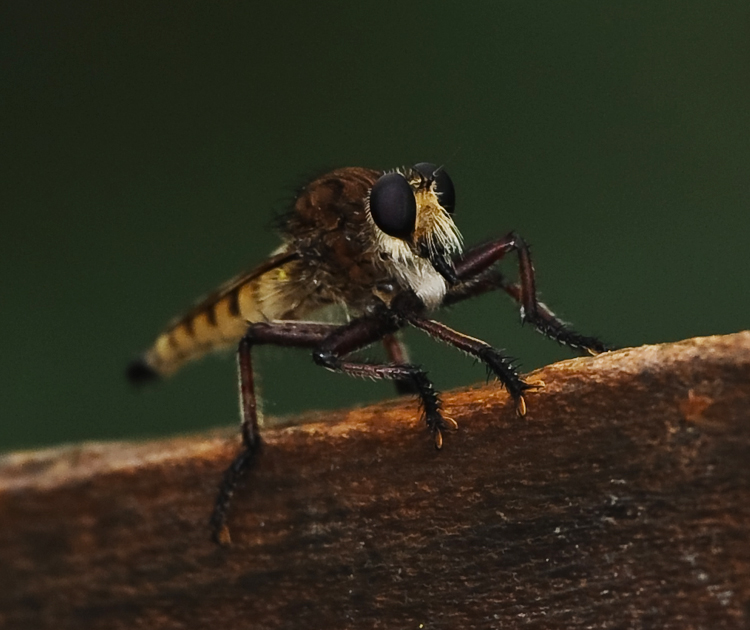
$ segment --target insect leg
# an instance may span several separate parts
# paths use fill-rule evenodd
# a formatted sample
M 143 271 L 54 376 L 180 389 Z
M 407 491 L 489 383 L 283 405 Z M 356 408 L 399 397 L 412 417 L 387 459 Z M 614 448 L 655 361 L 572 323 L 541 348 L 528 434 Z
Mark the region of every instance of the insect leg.
M 467 299 L 477 297 L 502 288 L 507 281 L 501 273 L 495 269 L 489 269 L 479 273 L 475 276 L 463 281 L 456 285 L 449 288 L 443 300 L 442 306 L 451 306 Z
M 404 343 L 394 334 L 386 334 L 383 338 L 383 344 L 388 358 L 391 363 L 402 364 L 409 363 L 408 352 Z M 417 395 L 418 392 L 412 381 L 402 381 L 396 380 L 394 382 L 396 390 L 399 395 Z
M 487 366 L 497 377 L 514 399 L 518 415 L 524 416 L 526 412 L 526 405 L 523 392 L 533 386 L 528 384 L 521 378 L 510 359 L 500 351 L 494 348 L 485 342 L 454 330 L 439 322 L 415 314 L 411 314 L 406 316 L 410 324 L 422 330 L 431 336 L 483 361 Z
M 243 448 L 224 473 L 210 521 L 214 541 L 220 544 L 230 544 L 231 538 L 226 523 L 227 515 L 236 486 L 240 480 L 254 464 L 261 449 L 262 443 L 258 428 L 257 401 L 255 393 L 251 354 L 252 345 L 269 344 L 293 347 L 313 347 L 338 327 L 334 325 L 300 322 L 291 322 L 269 323 L 252 323 L 238 345 L 238 362 Z
M 394 333 L 402 324 L 394 320 L 392 313 L 385 312 L 382 316 L 372 316 L 359 318 L 333 332 L 314 350 L 313 357 L 316 363 L 328 369 L 363 378 L 386 379 L 408 382 L 420 398 L 425 420 L 434 437 L 436 448 L 442 448 L 444 430 L 457 428 L 455 421 L 442 415 L 440 398 L 426 374 L 420 367 L 409 363 L 399 364 L 374 364 L 344 360 L 347 355 L 380 339 L 385 335 Z
M 476 297 L 494 290 L 501 289 L 517 303 L 521 303 L 522 288 L 520 284 L 509 281 L 502 273 L 494 269 L 490 269 L 481 273 L 476 277 L 466 281 L 450 289 L 443 301 L 443 306 L 449 306 L 470 298 Z M 585 337 L 572 330 L 568 325 L 557 317 L 546 304 L 537 300 L 536 316 L 542 320 L 545 330 L 552 328 L 565 328 L 570 339 L 564 343 L 569 346 L 587 352 L 597 344 L 606 350 L 613 349 L 595 338 Z
M 454 299 L 446 298 L 446 303 L 453 303 L 491 290 L 493 282 L 520 304 L 522 321 L 532 323 L 538 331 L 546 336 L 572 348 L 584 350 L 592 354 L 597 354 L 612 349 L 596 338 L 582 335 L 573 330 L 565 323 L 554 315 L 550 309 L 538 300 L 535 285 L 535 276 L 528 245 L 518 234 L 512 232 L 501 239 L 477 247 L 465 253 L 455 264 L 457 276 L 463 281 L 469 283 L 469 289 L 463 292 L 457 287 Z M 488 269 L 511 251 L 515 251 L 518 257 L 519 273 L 519 283 L 510 283 L 501 275 L 484 274 Z

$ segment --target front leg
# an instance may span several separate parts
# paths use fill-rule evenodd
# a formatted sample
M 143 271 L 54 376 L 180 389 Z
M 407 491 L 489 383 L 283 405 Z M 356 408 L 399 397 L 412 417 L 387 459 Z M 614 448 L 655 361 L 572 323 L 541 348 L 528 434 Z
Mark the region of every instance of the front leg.
M 522 416 L 526 415 L 526 403 L 523 393 L 534 386 L 527 383 L 520 377 L 511 360 L 500 351 L 494 348 L 485 342 L 454 330 L 442 323 L 429 319 L 417 314 L 411 314 L 406 317 L 410 324 L 422 330 L 431 336 L 481 360 L 497 377 L 511 395 L 515 403 L 517 415 Z
M 471 249 L 455 262 L 456 273 L 463 285 L 459 285 L 449 292 L 444 301 L 445 304 L 454 303 L 496 288 L 502 289 L 520 304 L 522 321 L 531 323 L 540 332 L 546 336 L 572 348 L 584 350 L 592 354 L 597 354 L 612 349 L 598 339 L 582 335 L 573 330 L 564 322 L 555 316 L 549 308 L 538 300 L 535 284 L 535 274 L 531 259 L 528 244 L 517 234 L 512 232 L 503 238 Z M 515 251 L 518 257 L 519 273 L 519 283 L 508 282 L 501 274 L 489 269 L 510 251 Z

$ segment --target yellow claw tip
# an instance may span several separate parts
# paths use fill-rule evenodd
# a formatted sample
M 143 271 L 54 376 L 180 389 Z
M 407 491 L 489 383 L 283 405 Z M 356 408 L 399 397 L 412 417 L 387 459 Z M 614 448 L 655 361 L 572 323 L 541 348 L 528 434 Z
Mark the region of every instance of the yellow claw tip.
M 443 444 L 443 439 L 442 432 L 438 429 L 435 433 L 435 446 L 438 450 L 442 448 Z
M 448 417 L 444 417 L 444 421 L 450 426 L 448 428 L 455 431 L 458 430 L 458 423 L 452 418 Z
M 525 399 L 523 395 L 519 395 L 519 396 L 516 400 L 516 412 L 519 417 L 524 417 L 527 412 L 527 408 L 526 404 Z
M 215 533 L 215 539 L 218 544 L 222 546 L 228 546 L 232 544 L 231 536 L 228 528 L 225 524 Z

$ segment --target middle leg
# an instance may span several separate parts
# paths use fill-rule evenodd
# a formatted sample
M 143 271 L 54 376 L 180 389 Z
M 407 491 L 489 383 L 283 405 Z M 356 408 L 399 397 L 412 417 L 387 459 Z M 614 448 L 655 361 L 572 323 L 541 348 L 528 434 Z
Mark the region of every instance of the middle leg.
M 419 396 L 424 415 L 424 419 L 434 438 L 436 448 L 441 448 L 443 443 L 443 431 L 457 428 L 455 421 L 444 416 L 441 410 L 442 405 L 438 394 L 424 371 L 416 365 L 405 363 L 376 364 L 346 360 L 349 354 L 395 332 L 403 324 L 395 320 L 392 312 L 385 311 L 380 314 L 357 319 L 331 333 L 313 352 L 313 358 L 316 363 L 332 371 L 337 371 L 353 376 L 380 380 L 386 379 L 404 383 Z
M 383 343 L 389 362 L 397 364 L 409 364 L 409 355 L 405 344 L 398 338 L 397 333 L 388 333 L 383 338 Z M 396 390 L 399 395 L 417 395 L 418 392 L 412 381 L 394 380 Z

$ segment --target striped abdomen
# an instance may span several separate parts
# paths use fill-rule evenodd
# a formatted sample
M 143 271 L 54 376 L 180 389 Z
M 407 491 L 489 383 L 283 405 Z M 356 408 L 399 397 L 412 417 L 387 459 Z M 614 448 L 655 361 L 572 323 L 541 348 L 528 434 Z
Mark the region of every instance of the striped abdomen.
M 289 317 L 298 310 L 300 300 L 294 299 L 294 287 L 291 280 L 290 266 L 294 264 L 294 254 L 279 254 L 249 273 L 232 280 L 204 299 L 184 315 L 170 323 L 167 327 L 140 359 L 132 363 L 127 371 L 130 381 L 138 382 L 172 374 L 189 361 L 199 358 L 212 351 L 236 344 L 246 331 L 248 323 Z

